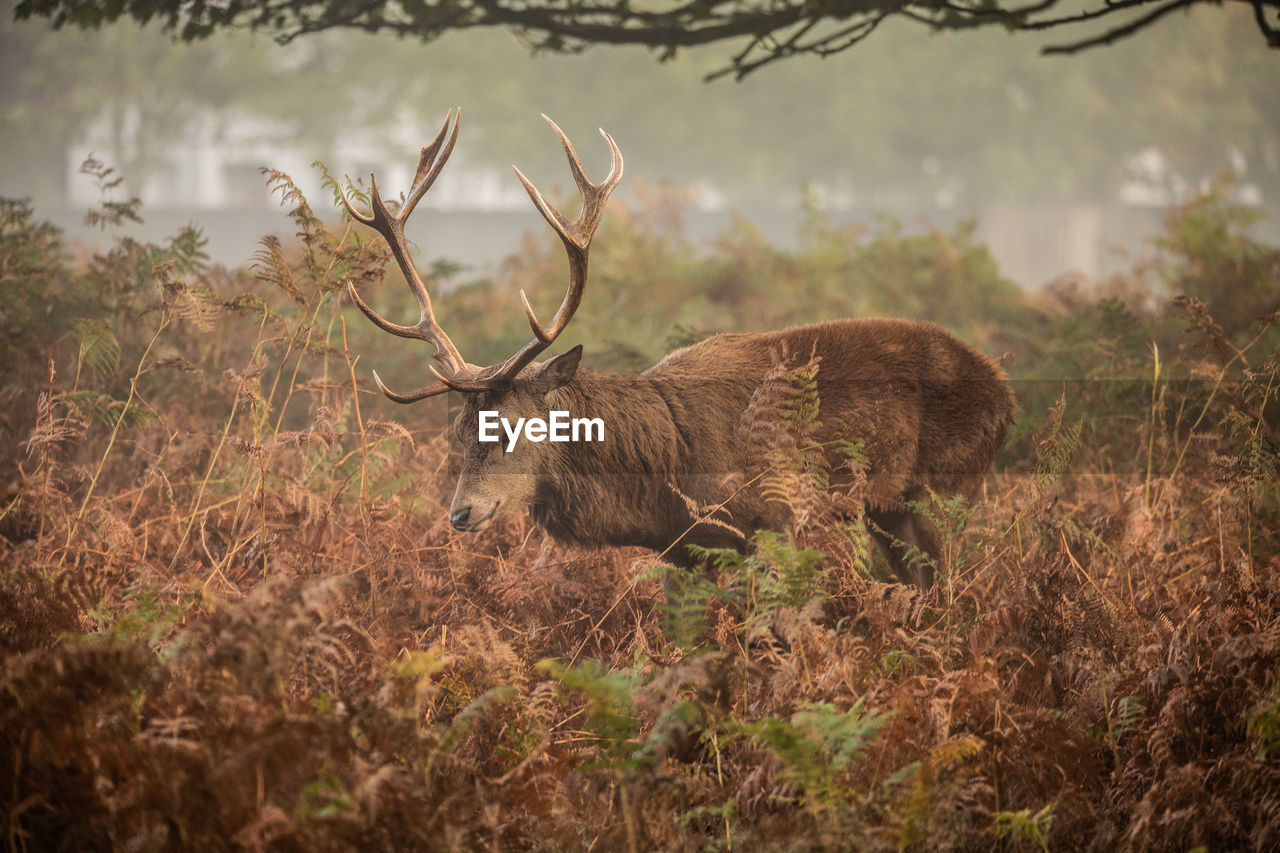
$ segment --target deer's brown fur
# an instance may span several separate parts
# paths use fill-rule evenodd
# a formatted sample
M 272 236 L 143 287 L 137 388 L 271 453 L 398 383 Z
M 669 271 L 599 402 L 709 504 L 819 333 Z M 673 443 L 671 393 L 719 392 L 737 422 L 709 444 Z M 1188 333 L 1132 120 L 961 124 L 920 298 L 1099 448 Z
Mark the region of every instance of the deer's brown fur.
M 678 563 L 693 563 L 683 544 L 743 549 L 754 530 L 786 526 L 789 508 L 752 487 L 737 489 L 759 473 L 760 458 L 742 441 L 741 418 L 781 353 L 818 358 L 817 391 L 820 402 L 816 439 L 830 447 L 851 428 L 864 440 L 868 464 L 868 514 L 898 576 L 928 586 L 929 572 L 902 559 L 904 542 L 937 559 L 937 535 L 926 520 L 907 510 L 907 501 L 926 499 L 930 490 L 941 496 L 975 495 L 1016 410 L 1006 376 L 990 359 L 932 324 L 899 320 L 849 319 L 752 334 L 721 334 L 674 352 L 640 375 L 616 375 L 577 370 L 562 387 L 540 387 L 542 365 L 532 365 L 506 392 L 469 395 L 456 425 L 467 453 L 476 447 L 472 428 L 481 408 L 504 410 L 521 398 L 529 411 L 567 410 L 575 417 L 600 417 L 607 424 L 603 443 L 538 444 L 524 459 L 494 460 L 523 470 L 527 503 L 536 522 L 559 541 L 580 546 L 637 545 L 664 552 Z M 736 492 L 712 523 L 697 523 L 684 496 L 701 506 L 717 506 Z M 465 462 L 455 506 L 472 499 Z M 827 459 L 832 470 L 841 465 L 839 452 L 832 448 Z

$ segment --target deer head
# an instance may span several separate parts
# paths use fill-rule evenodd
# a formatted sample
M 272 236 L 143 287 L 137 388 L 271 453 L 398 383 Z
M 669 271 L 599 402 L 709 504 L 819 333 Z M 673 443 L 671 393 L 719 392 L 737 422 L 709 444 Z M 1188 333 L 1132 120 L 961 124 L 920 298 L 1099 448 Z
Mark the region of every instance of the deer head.
M 534 361 L 566 328 L 581 302 L 587 279 L 589 245 L 604 213 L 607 199 L 622 177 L 623 161 L 617 145 L 607 132 L 600 130 L 610 150 L 611 166 L 608 176 L 598 185 L 588 178 L 570 140 L 552 120 L 542 115 L 561 141 L 583 201 L 579 218 L 570 222 L 516 167 L 516 174 L 534 204 L 562 240 L 568 257 L 569 279 L 564 300 L 546 327 L 538 320 L 523 290 L 520 295 L 533 339 L 501 364 L 480 368 L 467 362 L 439 325 L 422 278 L 410 257 L 404 235 L 404 224 L 444 167 L 458 137 L 461 111 L 450 112 L 437 136 L 421 153 L 413 184 L 400 210 L 393 215 L 382 200 L 375 178 L 371 173 L 371 214 L 358 213 L 343 193 L 342 202 L 353 219 L 378 231 L 385 239 L 420 307 L 420 319 L 413 327 L 395 324 L 375 313 L 349 282 L 348 290 L 354 303 L 381 329 L 399 337 L 417 338 L 431 343 L 444 372 L 429 366 L 437 381 L 403 395 L 387 389 L 374 371 L 375 382 L 387 397 L 398 403 L 409 403 L 454 390 L 464 394 L 464 405 L 453 426 L 465 453 L 449 519 L 456 530 L 479 531 L 496 518 L 530 504 L 533 499 L 542 456 L 552 450 L 548 443 L 520 442 L 508 452 L 502 442 L 488 443 L 479 441 L 479 411 L 488 410 L 513 423 L 520 418 L 547 417 L 548 397 L 574 379 L 582 353 L 580 346 L 542 364 Z

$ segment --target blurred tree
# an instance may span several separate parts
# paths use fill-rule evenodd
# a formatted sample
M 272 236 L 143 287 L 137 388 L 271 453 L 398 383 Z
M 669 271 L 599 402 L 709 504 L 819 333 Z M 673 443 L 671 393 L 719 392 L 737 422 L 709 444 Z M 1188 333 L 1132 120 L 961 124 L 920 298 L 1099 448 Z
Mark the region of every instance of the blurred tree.
M 448 34 L 426 49 L 417 41 L 330 30 L 280 47 L 249 32 L 225 32 L 193 44 L 176 43 L 157 28 L 123 21 L 103 33 L 62 32 L 0 19 L 0 194 L 58 197 L 45 176 L 65 173 L 70 145 L 84 143 L 89 130 L 118 127 L 123 156 L 94 140 L 95 151 L 131 180 L 192 135 L 195 122 L 217 133 L 232 122 L 355 176 L 352 148 L 412 163 L 422 132 L 436 128 L 448 106 L 465 106 L 464 139 L 449 174 L 478 166 L 525 204 L 507 167 L 514 162 L 537 179 L 567 185 L 561 153 L 535 115 L 551 114 L 576 141 L 589 169 L 607 169 L 605 149 L 592 142 L 596 126 L 607 127 L 625 148 L 629 175 L 703 187 L 737 210 L 775 208 L 799 201 L 798 189 L 808 180 L 827 202 L 852 199 L 862 208 L 890 208 L 909 216 L 935 206 L 960 212 L 996 200 L 1111 201 L 1126 175 L 1126 159 L 1145 148 L 1157 148 L 1190 186 L 1227 169 L 1236 150 L 1272 207 L 1280 197 L 1280 99 L 1275 99 L 1276 67 L 1247 9 L 1203 9 L 1134 42 L 1126 52 L 1102 51 L 1074 63 L 1041 63 L 1031 42 L 996 32 L 944 33 L 923 40 L 907 21 L 889 21 L 861 48 L 828 60 L 786 62 L 734 85 L 704 86 L 701 80 L 723 62 L 712 49 L 692 50 L 658 66 L 642 47 L 534 57 L 515 39 L 501 31 Z
M 403 104 L 421 96 L 426 80 L 407 78 L 387 88 L 385 69 L 356 55 L 368 45 L 326 35 L 282 49 L 251 33 L 231 32 L 191 45 L 176 45 L 156 28 L 125 22 L 102 33 L 45 32 L 14 24 L 7 14 L 0 22 L 0 151 L 0 185 L 6 195 L 61 196 L 73 146 L 85 145 L 112 163 L 132 194 L 140 192 L 146 178 L 172 150 L 195 141 L 218 142 L 232 122 L 242 131 L 251 126 L 262 140 L 288 139 L 308 156 L 330 158 L 341 127 L 359 127 L 375 134 L 403 121 Z
M 100 35 L 69 33 L 59 38 L 36 38 L 16 27 L 0 25 L 0 145 L 5 150 L 4 167 L 5 191 L 44 195 L 64 188 L 48 185 L 65 177 L 70 145 L 88 140 L 101 153 L 105 148 L 133 193 L 140 191 L 141 178 L 161 153 L 191 134 L 194 123 L 221 121 L 218 113 L 266 71 L 264 53 L 224 51 L 222 44 L 206 42 L 181 52 L 138 25 L 120 26 Z
M 1074 0 L 715 0 L 634 3 L 629 0 L 556 0 L 534 4 L 521 0 L 404 0 L 392 3 L 311 0 L 24 0 L 17 5 L 18 17 L 44 16 L 57 27 L 97 28 L 125 17 L 142 22 L 158 20 L 184 40 L 200 39 L 225 28 L 248 28 L 269 33 L 283 43 L 304 35 L 340 27 L 432 40 L 453 30 L 500 27 L 516 31 L 535 51 L 576 52 L 595 44 L 640 45 L 657 51 L 664 60 L 686 47 L 725 42 L 740 44 L 729 64 L 710 75 L 731 73 L 740 78 L 777 60 L 798 55 L 827 56 L 848 49 L 872 34 L 886 19 L 904 18 L 940 31 L 992 27 L 1019 32 L 1066 28 L 1074 33 L 1070 40 L 1044 48 L 1046 53 L 1071 53 L 1122 39 L 1146 29 L 1168 15 L 1200 5 L 1224 6 L 1223 0 L 1104 0 L 1081 5 Z M 1250 7 L 1267 46 L 1280 48 L 1280 0 L 1233 0 Z M 1102 31 L 1078 32 L 1102 20 Z

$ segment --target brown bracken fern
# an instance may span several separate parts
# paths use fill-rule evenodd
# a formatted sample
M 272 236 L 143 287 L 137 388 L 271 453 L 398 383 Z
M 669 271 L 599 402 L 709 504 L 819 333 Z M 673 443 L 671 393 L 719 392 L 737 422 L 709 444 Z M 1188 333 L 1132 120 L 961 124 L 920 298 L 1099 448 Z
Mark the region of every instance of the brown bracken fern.
M 49 292 L 48 312 L 7 311 L 0 481 L 0 804 L 8 849 L 848 849 L 1132 849 L 1274 849 L 1280 841 L 1280 469 L 1277 463 L 1278 334 L 1270 307 L 1223 325 L 1207 301 L 1188 298 L 1153 311 L 1145 271 L 1091 295 L 1061 290 L 984 301 L 1004 319 L 957 318 L 993 351 L 1017 350 L 1022 420 L 982 498 L 962 507 L 922 503 L 945 527 L 951 574 L 928 593 L 892 582 L 858 509 L 867 478 L 857 423 L 834 454 L 812 447 L 823 364 L 803 353 L 782 354 L 742 420 L 742 439 L 768 461 L 750 484 L 791 514 L 787 533 L 757 536 L 749 553 L 707 553 L 716 570 L 659 579 L 651 558 L 632 551 L 570 552 L 549 545 L 522 514 L 462 540 L 446 524 L 453 458 L 443 404 L 408 415 L 384 407 L 354 355 L 373 336 L 350 316 L 341 285 L 387 275 L 387 256 L 344 223 L 328 228 L 285 175 L 272 172 L 299 238 L 265 242 L 252 270 L 228 273 L 200 262 L 198 234 L 156 247 L 127 240 L 78 266 L 22 205 L 4 203 L 0 258 L 4 279 Z M 668 233 L 646 231 L 644 210 L 616 216 L 596 266 L 627 294 L 629 263 L 645 258 L 648 294 L 665 306 L 712 305 L 690 328 L 796 319 L 755 276 L 760 268 L 801 279 L 821 311 L 849 302 L 850 286 L 888 262 L 936 268 L 929 239 L 890 235 L 820 240 L 791 254 L 728 238 L 706 262 Z M 527 338 L 512 282 L 556 274 L 549 249 L 511 262 L 496 282 L 463 282 L 440 297 L 458 319 L 509 314 L 516 320 L 491 332 L 491 355 Z M 1208 205 L 1171 226 L 1166 281 L 1190 280 Z M 386 365 L 398 385 L 420 384 L 421 364 Z M 690 506 L 691 519 L 715 524 L 717 507 Z M 599 335 L 635 342 L 631 322 Z M 948 294 L 920 292 L 909 296 L 931 306 Z M 1251 243 L 1250 259 L 1276 256 Z

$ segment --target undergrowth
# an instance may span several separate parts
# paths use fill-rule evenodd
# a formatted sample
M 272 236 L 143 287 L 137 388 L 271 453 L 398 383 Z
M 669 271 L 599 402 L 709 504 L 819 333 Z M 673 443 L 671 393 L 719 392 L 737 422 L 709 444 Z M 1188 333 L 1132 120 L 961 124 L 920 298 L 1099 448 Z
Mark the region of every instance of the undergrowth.
M 619 209 L 600 238 L 595 267 L 619 300 L 646 300 L 637 317 L 615 301 L 588 299 L 575 333 L 613 342 L 602 359 L 625 365 L 654 358 L 654 341 L 847 313 L 849 309 L 936 317 L 996 354 L 1009 351 L 1023 416 L 980 500 L 920 503 L 942 529 L 947 571 L 929 594 L 892 582 L 855 511 L 866 460 L 851 424 L 842 471 L 823 471 L 808 442 L 821 411 L 813 361 L 770 377 L 775 415 L 743 421 L 744 440 L 764 441 L 777 460 L 761 489 L 791 508 L 791 529 L 758 535 L 749 553 L 709 552 L 710 577 L 662 566 L 643 551 L 563 552 L 517 515 L 464 539 L 446 521 L 453 469 L 442 407 L 394 411 L 372 392 L 367 360 L 402 387 L 420 384 L 425 354 L 379 337 L 350 315 L 340 286 L 349 280 L 406 310 L 380 244 L 344 225 L 327 229 L 285 175 L 269 174 L 298 230 L 294 241 L 266 240 L 250 271 L 210 268 L 193 229 L 158 247 L 123 236 L 137 205 L 104 207 L 96 221 L 121 233 L 114 248 L 79 264 L 24 203 L 0 206 L 0 280 L 4 287 L 0 620 L 0 806 L 10 849 L 1146 849 L 1274 849 L 1280 845 L 1280 576 L 1275 249 L 1252 242 L 1221 191 L 1172 212 L 1160 262 L 1086 291 L 1022 294 L 1001 279 L 966 225 L 954 234 L 846 231 L 814 218 L 801 251 L 778 252 L 740 227 L 701 258 L 653 211 Z M 437 302 L 450 327 L 497 352 L 522 334 L 514 284 L 554 295 L 554 242 L 534 242 L 492 282 L 459 282 Z M 1220 313 L 1214 270 L 1231 273 L 1239 295 Z M 875 301 L 886 271 L 901 272 L 891 305 Z M 805 297 L 777 300 L 780 280 Z

